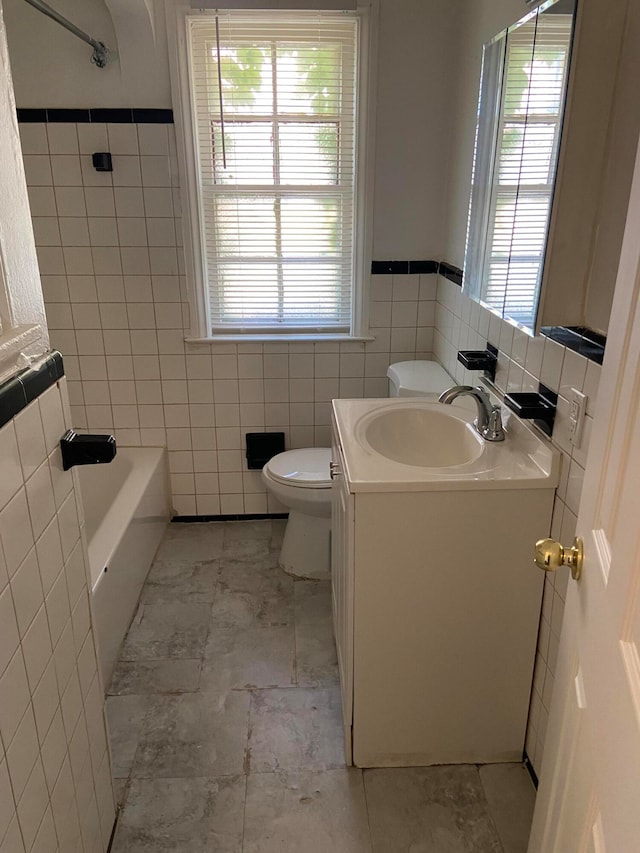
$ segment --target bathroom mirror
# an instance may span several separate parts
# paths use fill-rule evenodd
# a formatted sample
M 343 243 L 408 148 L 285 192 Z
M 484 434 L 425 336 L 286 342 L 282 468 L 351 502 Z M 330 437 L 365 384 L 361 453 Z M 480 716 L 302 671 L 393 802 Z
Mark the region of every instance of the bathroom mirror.
M 543 278 L 565 112 L 575 24 L 576 0 L 547 0 L 484 46 L 463 284 L 464 292 L 498 315 L 530 331 L 535 331 Z

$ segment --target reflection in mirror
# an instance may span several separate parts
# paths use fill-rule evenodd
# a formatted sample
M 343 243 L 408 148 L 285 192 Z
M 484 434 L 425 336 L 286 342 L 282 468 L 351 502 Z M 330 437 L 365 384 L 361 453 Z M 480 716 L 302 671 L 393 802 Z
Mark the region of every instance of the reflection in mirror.
M 535 327 L 559 151 L 572 45 L 575 0 L 549 0 L 484 47 L 463 288 L 467 294 L 498 314 L 529 330 Z

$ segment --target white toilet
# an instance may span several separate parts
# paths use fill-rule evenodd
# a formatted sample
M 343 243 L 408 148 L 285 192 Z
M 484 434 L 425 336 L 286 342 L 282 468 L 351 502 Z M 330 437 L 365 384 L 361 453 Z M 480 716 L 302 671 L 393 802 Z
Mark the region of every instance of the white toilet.
M 441 365 L 433 361 L 427 360 L 417 360 L 399 362 L 390 365 L 387 372 L 389 380 L 389 397 L 412 396 L 437 397 L 444 391 L 457 384 Z
M 330 529 L 331 509 L 330 448 L 310 448 L 282 452 L 273 457 L 261 470 L 267 489 L 290 511 L 279 561 L 281 568 L 294 576 L 319 580 L 330 578 Z M 387 374 L 389 381 L 389 396 L 436 396 L 456 383 L 442 367 L 433 361 L 406 361 L 390 365 Z
M 315 579 L 329 579 L 330 552 L 331 482 L 329 468 L 331 456 L 331 448 L 310 448 L 286 451 L 273 457 L 262 469 L 262 476 L 268 490 L 290 511 L 279 560 L 280 565 L 284 571 L 299 577 Z

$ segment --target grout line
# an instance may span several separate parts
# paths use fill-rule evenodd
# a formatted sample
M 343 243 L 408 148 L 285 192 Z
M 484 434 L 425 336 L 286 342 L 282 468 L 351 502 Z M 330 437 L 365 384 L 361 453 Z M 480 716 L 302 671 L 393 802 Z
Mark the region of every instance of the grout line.
M 218 564 L 217 569 L 217 578 L 214 587 L 213 599 L 209 604 L 209 608 L 208 617 L 206 637 L 202 647 L 202 651 L 200 657 L 200 666 L 198 682 L 198 687 L 195 693 L 201 693 L 202 676 L 208 643 L 211 633 L 213 625 L 213 620 L 212 616 L 213 610 L 213 606 L 217 598 L 219 583 L 219 572 L 221 564 L 221 558 L 215 558 Z
M 296 687 L 300 686 L 298 678 L 298 642 L 297 637 L 298 615 L 298 609 L 296 606 L 295 586 L 297 582 L 294 580 L 292 587 L 292 600 L 293 622 L 293 636 L 294 650 L 293 673 L 293 682 Z
M 246 826 L 246 815 L 247 797 L 249 777 L 248 774 L 244 774 L 244 796 L 243 800 L 242 823 L 241 840 L 240 847 L 240 851 L 244 851 L 244 847 Z
M 480 771 L 481 767 L 486 766 L 482 764 L 474 764 L 477 773 L 479 786 L 483 796 L 485 805 L 485 812 L 494 830 L 495 835 L 498 840 L 502 853 L 506 853 L 498 827 L 493 815 L 492 809 L 488 799 Z
M 122 790 L 122 801 L 119 808 L 124 811 L 134 777 L 132 775 L 136 759 L 138 753 L 148 717 L 151 711 L 151 702 L 147 702 L 147 707 L 143 715 L 140 723 L 135 751 L 128 770 L 125 783 Z
M 369 842 L 372 853 L 374 853 L 373 836 L 373 832 L 371 822 L 371 817 L 368 798 L 367 795 L 367 790 L 365 778 L 365 769 L 357 768 L 361 775 L 367 820 L 367 825 L 369 833 Z
M 251 715 L 253 704 L 253 697 L 251 693 L 250 694 L 247 718 L 247 736 L 243 764 L 244 786 L 244 794 L 242 816 L 242 830 L 240 850 L 244 851 L 244 846 L 246 826 L 246 814 L 247 798 L 250 770 L 250 765 L 251 757 L 249 744 L 252 728 Z

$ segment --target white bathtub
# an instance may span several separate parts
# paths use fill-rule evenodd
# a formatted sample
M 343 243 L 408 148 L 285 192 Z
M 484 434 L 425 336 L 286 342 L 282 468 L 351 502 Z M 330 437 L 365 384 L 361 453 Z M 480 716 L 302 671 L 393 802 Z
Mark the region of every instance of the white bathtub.
M 91 578 L 94 619 L 99 662 L 105 691 L 109 686 L 122 642 L 136 609 L 141 590 L 170 516 L 166 451 L 162 448 L 119 448 L 116 457 L 110 464 L 77 467 L 82 496 Z

